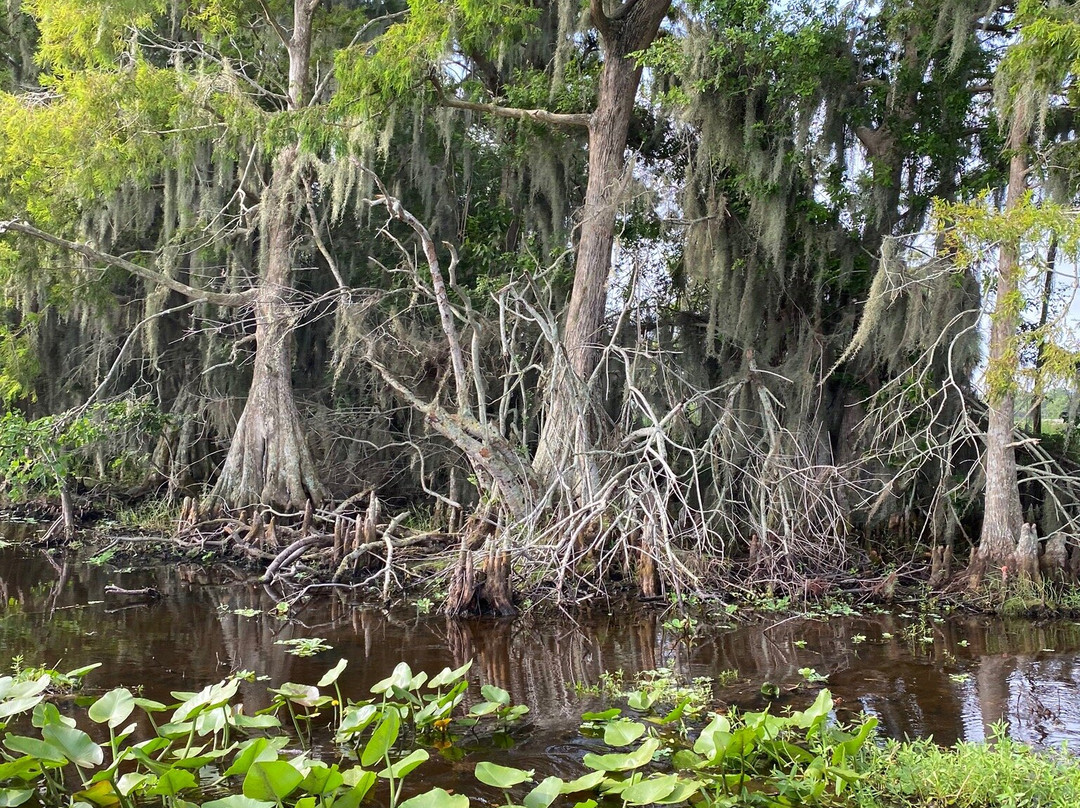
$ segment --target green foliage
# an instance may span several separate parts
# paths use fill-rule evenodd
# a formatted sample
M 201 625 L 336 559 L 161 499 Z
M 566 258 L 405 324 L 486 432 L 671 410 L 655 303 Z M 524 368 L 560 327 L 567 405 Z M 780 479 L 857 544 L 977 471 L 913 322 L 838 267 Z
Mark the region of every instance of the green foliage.
M 1019 125 L 1026 127 L 1046 115 L 1050 104 L 1049 99 L 1064 92 L 1070 103 L 1076 100 L 1077 87 L 1072 79 L 1080 72 L 1080 18 L 1074 5 L 1066 3 L 1048 3 L 1043 0 L 1022 0 L 1017 5 L 1013 23 L 1019 31 L 1016 41 L 1011 44 L 1002 60 L 995 77 L 995 91 L 1003 120 L 1009 121 L 1016 118 Z
M 377 802 L 397 808 L 469 808 L 470 796 L 434 788 L 400 802 L 401 782 L 429 760 L 428 744 L 447 752 L 459 738 L 446 729 L 460 719 L 469 665 L 430 677 L 401 665 L 371 690 L 377 699 L 343 703 L 336 684 L 346 665 L 343 659 L 314 686 L 285 683 L 265 713 L 248 717 L 236 702 L 244 672 L 194 692 L 177 692 L 171 705 L 142 698 L 121 687 L 93 699 L 86 713 L 62 714 L 47 698 L 66 681 L 80 681 L 93 666 L 66 674 L 25 669 L 0 679 L 0 732 L 17 719 L 19 731 L 5 731 L 0 746 L 0 801 L 13 807 L 31 801 L 50 808 L 81 800 L 103 808 L 131 808 L 155 797 L 171 808 L 188 808 L 198 785 L 208 794 L 231 790 L 232 795 L 205 803 L 210 808 L 355 808 L 375 790 Z M 598 736 L 583 762 L 585 773 L 573 779 L 547 775 L 537 783 L 537 772 L 480 760 L 474 768 L 477 782 L 504 792 L 507 807 L 547 808 L 562 797 L 577 795 L 581 805 L 616 799 L 626 807 L 660 804 L 700 804 L 724 808 L 740 806 L 854 805 L 867 808 L 949 804 L 959 808 L 1041 806 L 1064 808 L 1080 800 L 1080 765 L 1064 754 L 1037 754 L 999 734 L 993 745 L 963 744 L 947 751 L 928 741 L 873 746 L 874 718 L 848 730 L 831 723 L 832 697 L 823 689 L 807 708 L 782 717 L 766 712 L 712 714 L 691 733 L 675 722 L 626 720 L 618 708 L 586 716 L 585 733 Z M 286 705 L 309 725 L 325 706 L 336 707 L 329 721 L 338 741 L 357 753 L 332 764 L 293 749 L 276 716 Z M 80 725 L 85 719 L 108 731 L 108 740 L 98 743 Z M 151 728 L 149 737 L 133 735 L 138 721 Z M 192 774 L 202 769 L 201 784 Z
M 857 768 L 864 756 L 863 748 L 873 732 L 877 720 L 868 719 L 852 732 L 829 725 L 832 697 L 823 689 L 809 708 L 783 717 L 766 712 L 722 715 L 715 714 L 692 742 L 681 732 L 671 732 L 669 727 L 679 726 L 670 720 L 652 721 L 649 726 L 620 718 L 618 713 L 592 716 L 588 730 L 601 729 L 607 745 L 624 746 L 634 743 L 647 731 L 645 740 L 631 751 L 585 755 L 584 764 L 600 777 L 590 785 L 606 795 L 618 796 L 628 805 L 689 802 L 723 806 L 747 805 L 782 806 L 825 803 L 845 793 L 861 778 Z M 655 759 L 670 759 L 674 773 L 648 773 L 648 767 Z
M 646 712 L 663 711 L 666 717 L 675 716 L 672 720 L 701 714 L 712 704 L 714 699 L 713 689 L 714 683 L 721 687 L 729 685 L 738 679 L 738 672 L 732 670 L 720 671 L 715 679 L 711 677 L 696 677 L 690 682 L 669 667 L 642 672 L 628 681 L 623 671 L 604 672 L 595 684 L 577 686 L 580 692 L 601 696 L 608 700 L 625 699 L 631 708 Z
M 79 208 L 98 196 L 111 194 L 127 183 L 154 180 L 168 152 L 167 142 L 155 133 L 190 124 L 191 109 L 181 111 L 180 101 L 183 88 L 174 71 L 157 69 L 142 61 L 130 71 L 86 70 L 46 80 L 52 97 L 42 100 L 0 93 L 0 182 L 5 190 L 0 216 L 28 217 L 40 227 L 70 232 Z
M 38 60 L 57 74 L 66 73 L 81 69 L 111 66 L 133 41 L 132 30 L 150 25 L 155 17 L 166 12 L 169 5 L 163 0 L 23 0 L 23 7 L 36 18 L 39 32 Z
M 40 370 L 37 354 L 37 324 L 40 317 L 33 313 L 21 318 L 21 323 L 17 326 L 10 326 L 0 323 L 0 405 L 8 409 L 17 401 L 35 399 L 33 384 Z M 5 259 L 0 254 L 0 266 Z
M 997 301 L 993 317 L 1010 322 L 1018 321 L 1022 312 L 1036 301 L 1025 300 L 1024 291 L 1031 285 L 1024 283 L 1046 270 L 1042 252 L 1047 244 L 1056 240 L 1060 254 L 1074 260 L 1080 253 L 1080 222 L 1072 210 L 1050 202 L 1036 203 L 1030 191 L 1012 210 L 1000 210 L 993 205 L 987 192 L 969 202 L 947 203 L 939 200 L 934 203 L 935 221 L 959 270 L 981 272 L 987 283 L 997 276 L 985 263 L 991 259 L 995 262 L 1000 249 L 1014 249 L 1018 258 L 1009 281 L 1017 287 Z M 1075 339 L 1058 319 L 1040 327 L 1032 327 L 1011 336 L 1004 355 L 993 359 L 987 369 L 987 386 L 991 398 L 1019 390 L 1022 375 L 1019 371 L 1020 357 L 1025 350 L 1040 346 L 1044 362 L 1038 370 L 1045 384 L 1056 381 L 1073 382 L 1076 364 Z
M 1063 752 L 1037 754 L 1030 749 L 1009 739 L 1000 731 L 992 744 L 962 743 L 951 749 L 943 749 L 930 740 L 904 743 L 891 742 L 871 754 L 866 773 L 855 788 L 855 804 L 863 807 L 921 805 L 948 805 L 957 808 L 1018 808 L 1030 806 L 1045 808 L 1068 808 L 1080 802 L 1080 769 L 1072 757 Z
M 443 62 L 454 47 L 463 53 L 497 57 L 499 49 L 520 38 L 536 16 L 536 6 L 519 0 L 500 0 L 496 2 L 481 0 L 456 0 L 452 2 L 437 0 L 409 0 L 409 12 L 405 21 L 392 26 L 372 43 L 360 43 L 339 52 L 335 58 L 335 74 L 340 88 L 332 105 L 337 113 L 362 125 L 370 125 L 373 116 L 399 104 L 411 105 L 419 100 L 430 99 L 435 89 L 430 80 L 433 76 L 446 85 L 456 85 L 453 75 L 458 69 Z
M 141 469 L 145 459 L 144 454 L 132 449 L 139 437 L 159 434 L 167 419 L 154 404 L 145 399 L 125 399 L 108 403 L 96 404 L 81 412 L 77 411 L 29 420 L 20 412 L 9 411 L 0 416 L 0 476 L 10 497 L 23 498 L 39 494 L 54 494 L 69 487 L 73 478 L 87 471 L 92 452 L 99 451 L 108 457 L 111 470 L 118 476 L 132 468 Z
M 301 657 L 307 657 L 314 656 L 323 651 L 332 650 L 332 646 L 323 639 L 318 637 L 312 637 L 310 638 L 298 638 L 283 640 L 277 640 L 274 644 L 286 646 L 286 653 Z

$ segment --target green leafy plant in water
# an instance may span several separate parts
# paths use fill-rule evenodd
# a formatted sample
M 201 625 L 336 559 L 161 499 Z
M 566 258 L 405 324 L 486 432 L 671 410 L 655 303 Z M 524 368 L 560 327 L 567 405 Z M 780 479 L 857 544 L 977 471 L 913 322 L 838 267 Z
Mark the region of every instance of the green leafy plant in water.
M 103 566 L 109 563 L 116 554 L 118 550 L 115 546 L 110 546 L 88 559 L 87 558 L 87 563 L 94 566 Z
M 772 613 L 781 613 L 790 611 L 792 605 L 790 596 L 776 596 L 770 593 L 762 595 L 755 595 L 750 598 L 750 605 L 752 609 L 759 612 Z
M 470 664 L 429 677 L 400 664 L 390 677 L 372 687 L 377 699 L 344 703 L 337 680 L 348 664 L 343 658 L 313 686 L 287 683 L 270 690 L 274 697 L 271 707 L 254 716 L 246 715 L 237 700 L 240 684 L 255 677 L 244 671 L 196 692 L 175 692 L 173 706 L 145 699 L 121 687 L 92 702 L 85 718 L 108 731 L 108 742 L 100 745 L 46 699 L 55 682 L 49 672 L 35 676 L 20 664 L 18 675 L 0 677 L 0 732 L 11 718 L 29 714 L 38 736 L 6 733 L 0 745 L 0 806 L 18 806 L 36 799 L 48 806 L 83 804 L 100 808 L 131 808 L 147 801 L 158 801 L 171 808 L 191 807 L 186 795 L 196 788 L 234 788 L 238 793 L 206 804 L 214 808 L 267 808 L 288 805 L 298 808 L 357 808 L 377 782 L 387 783 L 390 807 L 398 804 L 403 779 L 429 758 L 428 750 L 415 745 L 428 734 L 446 737 L 439 727 L 457 720 L 474 727 L 481 717 L 464 715 L 462 707 Z M 288 742 L 276 713 L 286 710 L 301 741 L 309 740 L 312 723 L 329 708 L 337 740 L 358 750 L 359 765 L 343 767 L 287 752 Z M 468 807 L 468 799 L 434 789 L 406 801 L 413 808 Z M 485 699 L 498 705 L 490 714 L 494 722 L 507 722 L 524 713 L 505 703 L 500 689 L 485 691 Z M 150 740 L 132 741 L 139 714 L 154 730 Z M 215 782 L 205 782 L 205 772 L 215 769 L 220 773 Z M 96 666 L 55 677 L 76 678 Z M 77 785 L 70 789 L 72 768 Z
M 583 763 L 590 772 L 570 782 L 550 776 L 531 789 L 519 803 L 511 799 L 510 790 L 534 781 L 534 772 L 482 763 L 475 768 L 477 780 L 504 791 L 507 807 L 522 804 L 530 808 L 547 808 L 558 796 L 588 791 L 597 797 L 618 800 L 625 808 L 658 804 L 698 804 L 708 806 L 769 806 L 775 808 L 826 803 L 844 797 L 861 777 L 855 767 L 876 725 L 876 719 L 867 719 L 853 732 L 828 724 L 833 698 L 823 689 L 809 708 L 781 718 L 765 712 L 721 715 L 715 714 L 693 741 L 673 730 L 674 720 L 637 721 L 623 717 L 621 707 L 584 715 L 586 732 L 600 733 L 611 752 L 586 754 Z M 654 771 L 657 760 L 670 760 L 671 771 Z
M 323 639 L 315 637 L 313 638 L 297 638 L 275 641 L 276 645 L 286 646 L 286 653 L 301 657 L 311 657 L 323 651 L 332 650 L 333 647 Z
M 668 710 L 684 702 L 684 710 L 688 716 L 698 715 L 705 711 L 714 701 L 713 686 L 726 687 L 739 680 L 739 672 L 734 670 L 722 670 L 714 677 L 698 677 L 688 680 L 668 667 L 650 671 L 643 671 L 629 681 L 623 671 L 606 672 L 601 674 L 597 683 L 590 685 L 577 685 L 576 690 L 583 694 L 600 696 L 609 700 L 626 699 L 630 707 L 639 711 Z
M 468 665 L 430 677 L 403 664 L 372 688 L 372 699 L 344 702 L 338 683 L 347 663 L 343 658 L 313 686 L 287 684 L 273 690 L 276 705 L 262 715 L 246 716 L 237 699 L 241 683 L 254 677 L 240 673 L 195 692 L 176 692 L 171 707 L 120 687 L 93 701 L 84 717 L 109 735 L 101 744 L 48 701 L 55 677 L 19 665 L 17 674 L 0 678 L 0 805 L 132 807 L 153 802 L 172 808 L 189 808 L 194 788 L 233 790 L 234 794 L 204 804 L 210 808 L 358 808 L 382 784 L 377 803 L 398 808 L 470 808 L 469 796 L 434 788 L 401 801 L 402 783 L 430 758 L 424 743 L 452 738 L 449 728 L 487 721 L 497 726 L 505 690 L 488 689 L 473 710 L 465 711 Z M 869 718 L 851 730 L 831 724 L 832 697 L 823 689 L 808 708 L 782 717 L 763 712 L 710 714 L 702 728 L 684 732 L 682 706 L 662 715 L 651 709 L 624 716 L 624 706 L 585 715 L 588 730 L 604 745 L 584 756 L 585 773 L 572 780 L 482 761 L 475 766 L 476 781 L 502 792 L 507 805 L 544 808 L 577 794 L 580 808 L 595 808 L 599 800 L 629 808 L 658 804 L 787 808 L 798 805 L 896 806 L 901 805 L 1011 806 L 1080 804 L 1080 765 L 1063 755 L 1037 755 L 1004 737 L 1004 727 L 996 727 L 996 745 L 962 744 L 952 753 L 928 743 L 889 744 L 880 749 L 869 743 L 876 721 Z M 291 707 L 310 724 L 319 713 L 328 718 L 339 742 L 355 750 L 356 757 L 331 764 L 291 750 L 276 714 Z M 133 730 L 140 720 L 154 728 L 148 739 L 136 741 Z M 19 719 L 19 731 L 6 731 L 12 719 Z M 81 679 L 79 670 L 64 675 Z
M 666 630 L 673 633 L 681 635 L 685 638 L 692 637 L 696 632 L 698 626 L 698 622 L 695 618 L 688 616 L 671 618 L 663 622 L 662 627 Z
M 1034 806 L 1065 808 L 1080 804 L 1080 769 L 1070 749 L 1037 753 L 1008 737 L 1003 724 L 993 726 L 990 743 L 960 743 L 946 750 L 929 740 L 903 742 L 890 741 L 880 747 L 870 747 L 863 778 L 856 784 L 852 794 L 854 805 L 863 808 L 897 805 L 951 806 L 955 808 L 1027 808 Z

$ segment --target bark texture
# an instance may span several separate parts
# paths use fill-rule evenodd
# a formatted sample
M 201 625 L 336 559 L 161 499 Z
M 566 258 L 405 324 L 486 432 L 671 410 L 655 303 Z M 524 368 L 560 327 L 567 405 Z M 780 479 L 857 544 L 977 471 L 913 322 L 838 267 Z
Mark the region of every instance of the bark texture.
M 290 186 L 298 149 L 289 145 L 279 154 L 263 205 L 267 206 L 263 218 L 266 243 L 263 271 L 255 302 L 256 346 L 253 376 L 250 391 L 212 498 L 233 508 L 259 504 L 295 510 L 303 509 L 309 500 L 317 504 L 327 497 L 307 444 L 293 394 L 292 381 L 294 316 L 288 299 L 291 291 L 291 239 L 296 206 Z
M 293 143 L 279 150 L 261 204 L 261 236 L 264 241 L 259 284 L 255 294 L 256 350 L 251 388 L 212 498 L 234 508 L 258 504 L 293 510 L 305 509 L 310 501 L 317 504 L 327 497 L 305 437 L 292 386 L 294 314 L 289 299 L 292 293 L 292 243 L 294 222 L 300 217 L 295 172 L 300 149 Z M 318 0 L 295 0 L 292 34 L 279 30 L 289 53 L 289 85 L 288 108 L 294 112 L 306 105 L 309 96 L 312 19 Z
M 1013 441 L 1015 394 L 1012 390 L 1018 363 L 1013 341 L 1019 327 L 1020 313 L 1014 300 L 1019 288 L 1019 244 L 1005 241 L 1000 248 L 996 284 L 996 296 L 989 343 L 989 408 L 985 460 L 986 479 L 984 517 L 979 545 L 972 557 L 970 573 L 972 585 L 977 585 L 990 568 L 1014 567 L 1014 556 L 1023 523 L 1023 515 L 1019 495 L 1015 449 Z M 1005 213 L 1015 210 L 1022 202 L 1026 189 L 1028 163 L 1026 151 L 1028 136 L 1026 128 L 1014 123 L 1010 132 L 1009 146 L 1012 151 Z

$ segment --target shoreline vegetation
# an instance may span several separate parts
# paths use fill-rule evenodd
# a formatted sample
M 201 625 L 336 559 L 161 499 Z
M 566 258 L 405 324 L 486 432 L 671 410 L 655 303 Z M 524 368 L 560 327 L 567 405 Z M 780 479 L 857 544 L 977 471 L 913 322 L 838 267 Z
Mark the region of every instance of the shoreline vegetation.
M 835 594 L 886 601 L 915 586 L 1026 612 L 1067 608 L 1080 573 L 1080 342 L 1067 295 L 1080 249 L 1080 163 L 1073 98 L 1080 72 L 1080 13 L 1073 2 L 953 0 L 550 0 L 11 0 L 0 24 L 0 491 L 8 502 L 44 498 L 57 503 L 56 531 L 71 539 L 83 513 L 115 497 L 135 504 L 161 498 L 176 546 L 256 567 L 268 582 L 292 588 L 362 587 L 384 601 L 436 576 L 447 615 L 513 615 L 526 600 L 566 607 L 622 596 L 657 602 L 743 591 L 797 602 Z
M 717 708 L 713 692 L 631 690 L 582 715 L 580 771 L 559 776 L 538 768 L 526 770 L 494 762 L 522 731 L 528 708 L 512 704 L 506 691 L 486 684 L 474 695 L 468 675 L 471 663 L 430 676 L 401 663 L 359 700 L 341 692 L 338 681 L 347 664 L 343 658 L 312 685 L 287 682 L 268 688 L 273 703 L 255 715 L 246 715 L 238 696 L 241 686 L 256 686 L 256 674 L 244 670 L 194 692 L 176 692 L 170 705 L 141 697 L 138 683 L 74 702 L 61 713 L 51 699 L 62 693 L 78 693 L 96 665 L 65 673 L 22 666 L 0 679 L 0 803 L 10 807 L 128 808 L 154 802 L 169 808 L 343 808 L 374 804 L 398 808 L 468 808 L 469 804 L 568 808 L 675 806 L 790 808 L 798 805 L 862 808 L 913 808 L 921 806 L 968 808 L 1071 808 L 1080 800 L 1080 761 L 1063 750 L 1037 753 L 1006 738 L 1004 726 L 990 743 L 962 743 L 945 750 L 928 741 L 883 741 L 875 735 L 876 719 L 864 717 L 848 728 L 834 724 L 830 691 L 821 689 L 802 709 L 754 712 Z M 470 773 L 460 792 L 430 786 L 420 769 L 435 755 Z
M 340 591 L 363 601 L 387 605 L 420 599 L 445 610 L 449 591 L 459 579 L 463 553 L 468 553 L 476 578 L 475 614 L 498 614 L 485 608 L 479 594 L 492 556 L 486 549 L 463 550 L 463 535 L 430 527 L 431 517 L 400 514 L 386 521 L 374 496 L 366 509 L 309 510 L 302 513 L 262 515 L 255 509 L 196 523 L 193 499 L 179 504 L 149 499 L 124 507 L 107 498 L 81 512 L 85 528 L 64 539 L 55 510 L 41 500 L 0 511 L 0 518 L 33 526 L 24 542 L 52 548 L 87 548 L 84 554 L 100 563 L 114 559 L 145 566 L 176 558 L 208 565 L 225 564 L 276 588 L 290 604 Z M 861 553 L 861 564 L 797 582 L 758 580 L 748 563 L 731 563 L 715 568 L 713 577 L 692 587 L 644 597 L 632 559 L 606 566 L 593 591 L 580 593 L 580 598 L 561 596 L 547 576 L 517 574 L 515 591 L 506 596 L 515 613 L 523 609 L 588 607 L 600 591 L 607 600 L 631 600 L 645 605 L 674 606 L 688 614 L 703 610 L 702 604 L 739 606 L 747 612 L 813 612 L 820 603 L 838 602 L 886 606 L 927 598 L 951 608 L 1029 618 L 1073 617 L 1080 614 L 1080 594 L 1071 578 L 1042 565 L 1046 575 L 1030 578 L 1003 570 L 985 577 L 976 589 L 962 573 L 948 578 L 938 575 L 939 555 L 915 559 L 903 567 L 885 564 L 873 550 Z

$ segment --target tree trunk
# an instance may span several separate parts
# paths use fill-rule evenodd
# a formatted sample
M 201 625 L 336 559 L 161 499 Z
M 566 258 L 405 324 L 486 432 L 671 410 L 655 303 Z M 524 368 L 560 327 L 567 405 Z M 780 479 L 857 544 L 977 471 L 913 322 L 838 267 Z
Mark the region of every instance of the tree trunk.
M 303 431 L 292 388 L 294 314 L 289 302 L 292 291 L 292 244 L 293 226 L 298 217 L 295 170 L 300 148 L 292 143 L 277 153 L 270 181 L 261 201 L 261 234 L 262 242 L 260 281 L 255 301 L 256 347 L 252 384 L 213 497 L 231 507 L 259 504 L 294 510 L 305 508 L 308 502 L 317 504 L 328 496 L 320 480 Z M 289 56 L 288 109 L 296 112 L 307 104 L 309 91 L 312 19 L 319 0 L 294 0 L 293 29 L 286 44 Z
M 602 0 L 591 0 L 591 20 L 603 39 L 604 55 L 597 104 L 589 123 L 589 168 L 585 203 L 582 211 L 574 279 L 562 341 L 564 357 L 555 357 L 548 383 L 545 421 L 533 464 L 542 477 L 550 477 L 555 471 L 570 468 L 574 458 L 583 461 L 595 444 L 597 430 L 587 382 L 597 365 L 611 262 L 617 206 L 626 168 L 624 155 L 641 69 L 631 54 L 645 49 L 654 40 L 671 0 L 629 0 L 611 18 L 604 12 Z M 580 468 L 574 484 L 580 488 Z
M 253 377 L 249 394 L 212 498 L 233 508 L 259 504 L 294 510 L 303 509 L 309 500 L 317 504 L 327 498 L 304 435 L 292 388 L 293 341 L 294 316 L 288 298 L 291 291 L 291 241 L 296 209 L 292 188 L 292 176 L 299 149 L 293 144 L 279 152 L 270 183 L 263 197 L 262 235 L 266 243 L 263 253 L 263 269 L 255 303 L 256 343 Z
M 1020 321 L 1020 311 L 1016 299 L 1019 293 L 1019 244 L 1013 241 L 1001 243 L 997 274 L 995 307 L 993 311 L 989 346 L 988 379 L 989 410 L 985 460 L 986 479 L 984 516 L 979 545 L 971 559 L 970 582 L 975 587 L 990 568 L 1011 567 L 1023 521 L 1018 485 L 1015 451 L 1013 439 L 1015 394 L 1014 389 L 1019 364 L 1013 343 Z M 1010 133 L 1009 146 L 1012 152 L 1005 212 L 1009 213 L 1021 205 L 1025 192 L 1028 166 L 1026 153 L 1027 129 L 1014 122 Z
M 1054 236 L 1048 250 L 1038 325 L 1037 352 L 1031 426 L 1032 433 L 1038 437 L 1043 433 L 1043 398 L 1045 390 L 1044 369 L 1046 362 L 1046 349 L 1047 339 L 1043 332 L 1049 320 L 1050 299 L 1054 289 L 1054 276 L 1058 246 L 1058 238 Z

